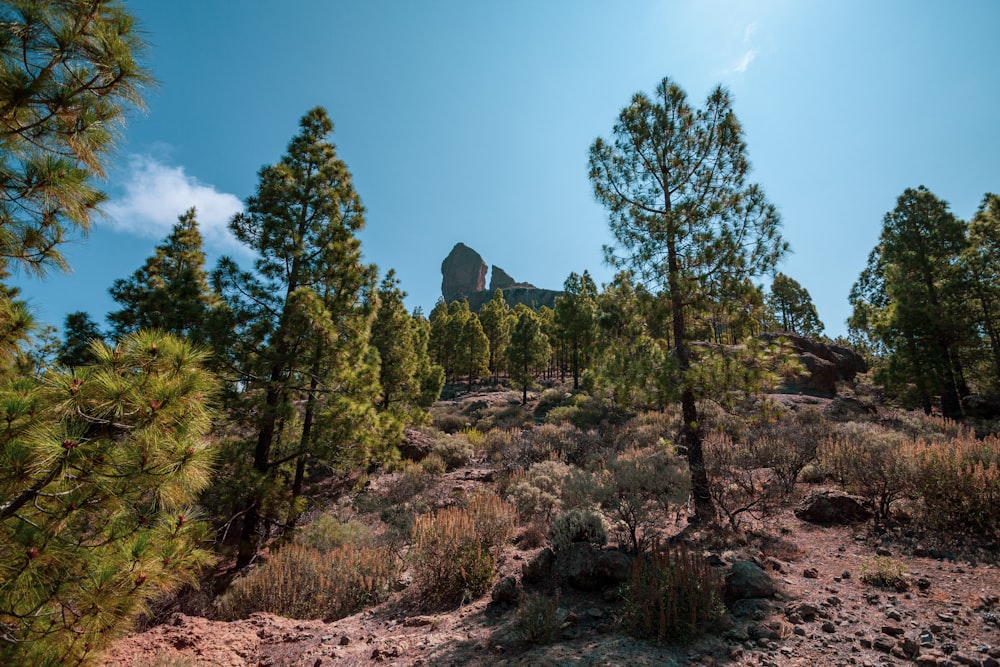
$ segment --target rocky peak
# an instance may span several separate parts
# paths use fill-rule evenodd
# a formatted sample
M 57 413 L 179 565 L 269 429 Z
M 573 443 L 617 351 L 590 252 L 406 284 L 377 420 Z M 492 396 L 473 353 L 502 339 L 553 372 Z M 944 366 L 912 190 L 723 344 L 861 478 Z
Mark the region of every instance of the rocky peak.
M 457 243 L 442 263 L 441 267 L 442 275 L 442 295 L 446 303 L 468 297 L 475 293 L 485 290 L 485 279 L 488 267 L 481 256 L 475 251 L 462 243 Z

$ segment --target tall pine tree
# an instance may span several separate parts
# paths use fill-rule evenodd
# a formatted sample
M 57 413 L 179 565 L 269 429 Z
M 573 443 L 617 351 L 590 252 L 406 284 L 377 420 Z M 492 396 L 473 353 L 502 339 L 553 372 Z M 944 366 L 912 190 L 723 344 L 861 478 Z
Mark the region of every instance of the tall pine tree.
M 683 90 L 670 79 L 662 79 L 653 98 L 638 92 L 620 113 L 609 141 L 599 138 L 590 146 L 590 176 L 597 198 L 608 208 L 615 245 L 605 249 L 610 264 L 632 272 L 641 283 L 655 287 L 669 304 L 673 346 L 683 418 L 681 441 L 687 448 L 697 518 L 709 518 L 715 515 L 703 458 L 702 426 L 697 399 L 710 398 L 711 388 L 697 382 L 692 353 L 694 316 L 706 310 L 710 284 L 723 276 L 729 285 L 770 271 L 786 248 L 779 235 L 779 217 L 759 186 L 747 182 L 749 167 L 742 129 L 734 113 L 729 93 L 720 87 L 711 92 L 703 109 L 692 109 Z
M 355 235 L 364 225 L 363 208 L 348 170 L 328 138 L 333 128 L 325 110 L 317 106 L 301 118 L 300 131 L 289 143 L 287 154 L 277 164 L 260 169 L 257 193 L 246 201 L 246 211 L 235 216 L 229 225 L 236 238 L 258 253 L 253 272 L 240 271 L 231 259 L 223 259 L 212 280 L 226 301 L 225 308 L 235 336 L 223 339 L 243 400 L 241 411 L 252 405 L 254 438 L 250 441 L 253 476 L 247 480 L 238 566 L 248 565 L 257 551 L 266 512 L 295 496 L 277 473 L 285 462 L 297 461 L 296 481 L 307 458 L 325 442 L 324 458 L 361 462 L 368 459 L 380 432 L 374 408 L 379 399 L 377 356 L 368 346 L 375 306 L 375 268 L 361 263 L 360 243 Z

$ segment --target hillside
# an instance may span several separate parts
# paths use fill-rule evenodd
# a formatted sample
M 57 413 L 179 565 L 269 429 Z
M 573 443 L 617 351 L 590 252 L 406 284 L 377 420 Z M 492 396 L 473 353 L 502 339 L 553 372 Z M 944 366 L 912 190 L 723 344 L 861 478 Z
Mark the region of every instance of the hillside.
M 837 486 L 831 478 L 811 483 L 801 482 L 763 511 L 749 512 L 737 530 L 686 525 L 683 505 L 659 516 L 646 532 L 687 544 L 726 584 L 727 613 L 700 628 L 705 632 L 686 645 L 630 638 L 622 624 L 628 609 L 620 590 L 630 577 L 630 560 L 613 536 L 606 547 L 575 542 L 548 566 L 551 542 L 538 534 L 538 521 L 519 526 L 500 554 L 492 592 L 452 605 L 429 606 L 408 565 L 401 570 L 384 602 L 337 621 L 292 620 L 264 612 L 228 622 L 168 611 L 160 624 L 118 642 L 104 659 L 107 665 L 458 665 L 864 665 L 893 664 L 994 666 L 1000 664 L 1000 578 L 996 538 L 927 531 L 909 500 L 899 499 L 889 521 L 823 525 L 797 518 L 794 511 L 812 492 Z M 330 492 L 327 506 L 314 508 L 311 519 L 333 514 L 342 525 L 365 525 L 368 542 L 394 545 L 404 557 L 414 549 L 404 531 L 413 515 L 461 505 L 480 491 L 511 497 L 510 468 L 526 453 L 527 440 L 500 452 L 500 439 L 486 435 L 468 460 L 450 471 L 418 474 L 417 467 L 371 477 L 362 492 Z M 822 426 L 842 433 L 864 428 L 872 432 L 890 425 L 905 434 L 921 428 L 927 438 L 944 423 L 923 416 L 877 408 L 845 420 L 834 399 L 786 395 L 778 397 L 787 415 L 825 415 Z M 470 424 L 508 426 L 525 417 L 511 392 L 483 392 L 440 402 L 434 409 L 437 424 L 450 430 Z M 556 601 L 529 620 L 521 596 L 530 601 Z M 733 571 L 745 569 L 769 583 L 734 581 Z M 556 427 L 530 424 L 524 433 L 552 436 Z M 591 558 L 616 565 L 594 574 Z M 597 428 L 582 436 L 594 448 Z M 425 446 L 442 434 L 427 430 Z M 643 437 L 639 429 L 627 436 L 635 444 Z M 578 458 L 564 448 L 562 458 Z M 411 445 L 422 439 L 411 434 Z

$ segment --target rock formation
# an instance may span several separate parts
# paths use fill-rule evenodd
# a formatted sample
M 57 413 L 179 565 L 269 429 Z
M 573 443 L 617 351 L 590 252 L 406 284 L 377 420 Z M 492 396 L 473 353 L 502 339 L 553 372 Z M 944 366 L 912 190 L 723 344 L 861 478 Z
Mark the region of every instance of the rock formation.
M 762 336 L 769 344 L 780 338 L 788 344 L 796 355 L 804 370 L 798 377 L 786 379 L 783 390 L 794 393 L 805 393 L 832 396 L 836 395 L 836 382 L 841 381 L 852 381 L 857 374 L 868 371 L 866 362 L 861 355 L 846 347 L 830 343 L 826 343 L 790 333 L 769 333 Z
M 491 268 L 491 276 L 489 290 L 492 294 L 497 289 L 504 289 L 512 287 L 516 284 L 516 281 L 500 267 L 493 265 Z
M 476 251 L 461 243 L 457 243 L 442 263 L 441 267 L 442 275 L 442 295 L 447 303 L 466 297 L 485 290 L 485 279 L 487 271 L 487 265 Z
M 492 268 L 489 289 L 485 289 L 486 264 L 477 252 L 462 243 L 457 243 L 442 264 L 442 295 L 446 303 L 466 298 L 472 311 L 477 311 L 493 297 L 496 289 L 502 289 L 506 303 L 512 307 L 522 304 L 536 310 L 543 306 L 554 308 L 555 300 L 562 292 L 555 290 L 540 289 L 529 283 L 518 282 L 504 270 L 494 265 Z

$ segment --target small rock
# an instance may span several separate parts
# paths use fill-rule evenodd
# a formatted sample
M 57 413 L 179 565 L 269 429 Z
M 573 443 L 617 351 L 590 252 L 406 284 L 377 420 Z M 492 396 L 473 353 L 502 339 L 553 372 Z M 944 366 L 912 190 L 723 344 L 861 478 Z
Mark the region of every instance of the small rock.
M 339 646 L 346 646 L 350 644 L 351 640 L 348 635 L 344 635 L 340 638 L 339 642 Z
M 803 577 L 810 579 L 817 579 L 819 575 L 817 568 L 806 568 L 803 572 Z
M 891 609 L 886 613 L 886 617 L 890 619 L 898 622 L 902 620 L 902 616 L 896 609 Z
M 876 555 L 885 557 L 889 557 L 893 554 L 890 550 L 883 547 L 877 547 L 875 551 Z
M 822 624 L 821 628 L 824 632 L 831 633 L 831 634 L 836 632 L 836 626 L 832 621 L 827 621 Z
M 882 633 L 888 635 L 895 637 L 903 636 L 904 629 L 898 626 L 892 625 L 883 625 L 881 629 Z
M 887 637 L 876 637 L 872 643 L 873 648 L 882 652 L 889 653 L 895 646 L 895 642 L 891 639 Z

